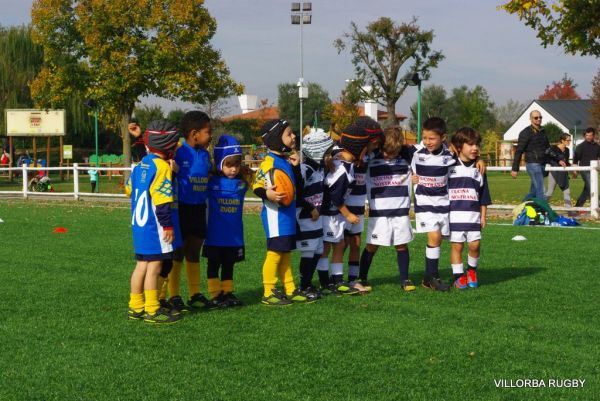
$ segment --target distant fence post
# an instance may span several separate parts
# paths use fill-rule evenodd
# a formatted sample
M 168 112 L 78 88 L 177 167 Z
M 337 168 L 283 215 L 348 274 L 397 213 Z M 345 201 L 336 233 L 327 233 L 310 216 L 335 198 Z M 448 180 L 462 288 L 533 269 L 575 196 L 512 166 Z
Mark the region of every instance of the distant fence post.
M 598 164 L 599 166 L 598 160 L 591 160 L 590 163 L 590 169 L 591 167 L 590 176 L 590 210 L 592 217 L 598 219 L 598 204 L 599 206 L 598 197 Z
M 73 177 L 74 181 L 73 184 L 74 192 L 74 196 L 75 200 L 78 200 L 79 196 L 79 176 L 78 163 L 74 163 L 73 166 Z
M 22 173 L 23 185 L 22 183 L 23 196 L 25 199 L 29 196 L 27 194 L 28 188 L 28 182 L 27 171 L 27 167 L 24 163 L 22 166 Z

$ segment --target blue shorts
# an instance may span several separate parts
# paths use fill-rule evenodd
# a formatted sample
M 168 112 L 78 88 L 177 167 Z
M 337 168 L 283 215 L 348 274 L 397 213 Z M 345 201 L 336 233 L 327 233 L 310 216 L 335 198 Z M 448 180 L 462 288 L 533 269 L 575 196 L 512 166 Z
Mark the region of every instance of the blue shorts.
M 267 248 L 269 251 L 284 252 L 288 252 L 296 249 L 296 235 L 288 235 L 286 236 L 280 236 L 267 239 Z
M 173 252 L 168 252 L 168 253 L 156 254 L 135 254 L 135 259 L 138 261 L 149 261 L 147 262 L 155 261 L 159 261 L 172 259 Z

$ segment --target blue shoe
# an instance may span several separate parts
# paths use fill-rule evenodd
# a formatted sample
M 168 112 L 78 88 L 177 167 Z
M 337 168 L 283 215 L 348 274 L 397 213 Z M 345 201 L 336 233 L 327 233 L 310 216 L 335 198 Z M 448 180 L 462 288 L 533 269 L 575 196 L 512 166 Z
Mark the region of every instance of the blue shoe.
M 469 269 L 467 272 L 467 277 L 468 287 L 473 288 L 477 288 L 478 286 L 478 280 L 476 272 L 474 269 Z

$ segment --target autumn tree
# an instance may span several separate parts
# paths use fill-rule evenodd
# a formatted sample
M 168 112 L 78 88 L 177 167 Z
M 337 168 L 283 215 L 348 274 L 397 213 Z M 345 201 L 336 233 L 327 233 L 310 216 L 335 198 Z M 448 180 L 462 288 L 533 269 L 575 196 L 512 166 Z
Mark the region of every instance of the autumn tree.
M 283 83 L 278 85 L 278 105 L 280 116 L 289 121 L 290 125 L 296 134 L 299 135 L 300 113 L 299 107 L 300 107 L 298 92 L 298 86 L 294 83 Z M 327 104 L 331 103 L 328 92 L 323 87 L 316 83 L 311 83 L 308 83 L 308 98 L 303 100 L 303 125 L 310 125 L 314 122 L 315 112 L 320 115 Z M 320 121 L 321 124 L 328 123 L 327 121 Z
M 398 121 L 395 112 L 395 105 L 409 84 L 402 79 L 407 73 L 418 73 L 422 80 L 429 79 L 431 69 L 436 68 L 444 57 L 441 51 L 435 51 L 430 48 L 434 37 L 433 31 L 423 31 L 417 24 L 417 19 L 413 18 L 410 22 L 397 24 L 391 18 L 383 17 L 366 25 L 366 31 L 361 31 L 353 21 L 350 32 L 337 39 L 334 44 L 339 53 L 349 47 L 357 79 L 361 85 L 368 85 L 372 87 L 372 92 L 369 97 L 376 99 L 386 108 L 388 116 L 387 125 L 397 125 Z
M 564 47 L 567 53 L 586 55 L 600 57 L 600 6 L 597 0 L 584 1 L 580 0 L 511 0 L 498 7 L 509 13 L 517 15 L 525 24 L 535 30 L 544 47 L 555 44 Z
M 539 96 L 539 100 L 572 100 L 581 99 L 577 93 L 575 89 L 577 86 L 573 81 L 573 79 L 568 77 L 566 73 L 560 81 L 553 81 L 551 85 L 547 85 L 544 91 L 544 93 Z
M 86 98 L 94 99 L 100 107 L 100 118 L 105 124 L 120 128 L 126 165 L 131 162 L 130 139 L 127 128 L 134 106 L 140 97 L 151 95 L 203 104 L 242 91 L 242 87 L 231 79 L 228 69 L 219 52 L 211 46 L 210 41 L 216 31 L 216 21 L 210 15 L 200 0 L 34 0 L 32 7 L 33 34 L 35 41 L 44 47 L 44 66 L 31 85 L 32 95 L 40 107 L 55 107 L 61 105 L 76 92 L 82 92 Z
M 600 127 L 600 68 L 592 81 L 592 95 L 591 99 L 592 107 L 590 111 L 592 115 L 592 119 L 597 127 Z
M 343 129 L 349 125 L 359 117 L 359 111 L 357 104 L 360 100 L 360 96 L 359 91 L 354 82 L 355 81 L 350 81 L 342 91 L 340 96 L 337 101 L 329 104 L 324 107 L 322 115 L 324 119 L 330 121 L 330 130 L 339 135 Z

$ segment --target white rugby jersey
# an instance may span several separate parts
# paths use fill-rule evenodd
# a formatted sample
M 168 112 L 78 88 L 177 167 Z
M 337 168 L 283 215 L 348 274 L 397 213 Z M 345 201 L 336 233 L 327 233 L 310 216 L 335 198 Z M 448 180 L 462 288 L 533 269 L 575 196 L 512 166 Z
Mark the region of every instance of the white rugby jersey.
M 312 208 L 316 208 L 320 213 L 323 199 L 323 189 L 324 171 L 320 164 L 307 160 L 301 164 L 302 185 L 301 194 L 302 199 L 296 199 L 297 210 L 296 215 L 299 229 L 296 235 L 298 240 L 304 240 L 308 239 L 319 238 L 323 236 L 322 221 L 320 218 L 315 221 L 311 219 L 311 213 Z
M 447 214 L 449 211 L 448 184 L 448 175 L 450 167 L 455 164 L 455 160 L 453 156 L 444 145 L 438 154 L 431 153 L 424 147 L 417 147 L 412 159 L 412 173 L 419 177 L 419 183 L 414 187 L 415 199 L 415 213 L 426 213 Z
M 325 176 L 323 187 L 323 202 L 321 210 L 321 215 L 330 216 L 334 216 L 340 214 L 338 206 L 346 205 L 346 200 L 354 182 L 354 167 L 353 163 L 337 159 L 333 160 L 334 169 Z
M 487 176 L 481 174 L 475 166 L 475 162 L 467 163 L 457 160 L 456 165 L 450 168 L 448 183 L 448 187 L 450 206 L 449 223 L 450 221 L 450 231 L 481 231 L 481 206 L 486 206 L 492 204 L 487 181 Z
M 367 172 L 366 183 L 370 217 L 387 217 L 408 216 L 410 207 L 410 193 L 409 188 L 411 177 L 410 167 L 407 161 L 400 156 L 393 159 L 384 159 L 382 152 L 378 152 L 369 162 Z

